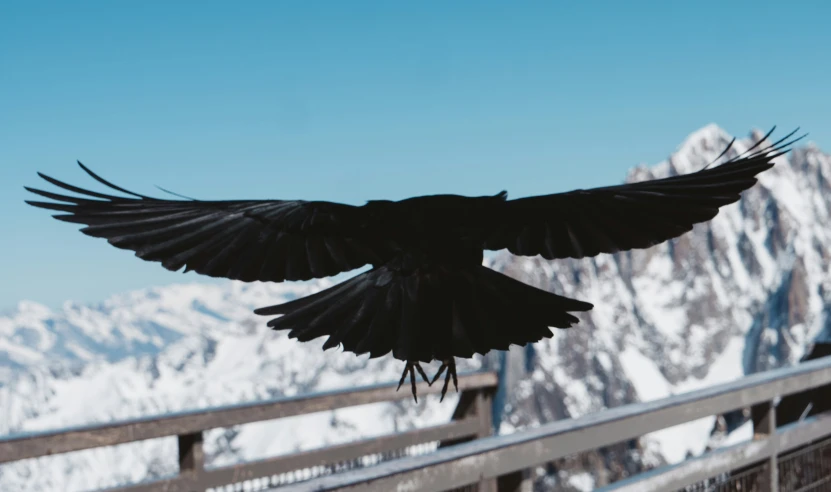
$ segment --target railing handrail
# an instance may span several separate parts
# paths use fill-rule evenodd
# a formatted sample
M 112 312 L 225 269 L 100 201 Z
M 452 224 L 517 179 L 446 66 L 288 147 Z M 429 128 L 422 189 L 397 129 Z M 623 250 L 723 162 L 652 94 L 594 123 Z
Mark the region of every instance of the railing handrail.
M 208 408 L 183 411 L 119 421 L 71 427 L 54 430 L 19 433 L 0 436 L 0 463 L 42 456 L 107 446 L 149 439 L 187 434 L 213 429 L 300 415 L 360 405 L 412 398 L 408 386 L 397 391 L 397 383 L 390 382 L 355 388 L 343 389 Z M 495 388 L 499 382 L 496 373 L 489 371 L 476 371 L 460 374 L 458 378 L 459 391 L 489 388 Z M 438 394 L 441 390 L 441 385 L 428 386 L 423 382 L 419 382 L 416 387 L 419 395 Z
M 600 488 L 595 492 L 641 492 L 645 490 L 678 490 L 688 485 L 715 477 L 720 474 L 741 468 L 767 459 L 776 454 L 782 454 L 810 443 L 820 436 L 827 436 L 831 430 L 831 413 L 824 413 L 796 422 L 790 423 L 781 427 L 774 433 L 765 438 L 753 440 L 713 450 L 701 456 L 689 459 L 675 465 L 663 467 L 641 473 Z
M 734 381 L 708 387 L 658 400 L 627 405 L 571 419 L 553 422 L 509 435 L 493 436 L 438 450 L 433 453 L 379 464 L 370 468 L 349 471 L 282 488 L 286 491 L 327 490 L 344 490 L 379 491 L 394 490 L 400 481 L 406 479 L 412 490 L 439 491 L 474 483 L 478 480 L 502 476 L 563 457 L 617 443 L 676 425 L 769 401 L 779 397 L 831 383 L 831 357 L 804 362 L 794 366 L 754 374 Z

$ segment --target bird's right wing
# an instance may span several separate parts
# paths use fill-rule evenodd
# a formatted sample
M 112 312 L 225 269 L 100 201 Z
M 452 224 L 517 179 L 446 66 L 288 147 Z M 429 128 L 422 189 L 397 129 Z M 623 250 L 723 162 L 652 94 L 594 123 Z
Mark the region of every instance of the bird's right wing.
M 39 173 L 42 178 L 54 185 L 83 196 L 70 196 L 27 187 L 29 191 L 55 202 L 27 201 L 32 206 L 64 212 L 53 217 L 66 222 L 85 224 L 81 231 L 90 236 L 104 238 L 115 247 L 131 250 L 144 260 L 161 262 L 166 269 L 177 271 L 182 268 L 205 275 L 247 281 L 305 280 L 324 277 L 359 268 L 378 259 L 382 246 L 366 233 L 368 218 L 364 209 L 350 205 L 321 201 L 279 200 L 239 200 L 217 201 L 157 199 L 137 194 L 112 184 L 78 163 L 94 179 L 130 197 L 121 197 L 83 189 Z
M 652 246 L 690 231 L 694 224 L 712 219 L 722 206 L 738 201 L 741 193 L 756 184 L 756 175 L 772 167 L 775 158 L 787 152 L 789 146 L 804 136 L 788 141 L 796 131 L 768 146 L 756 150 L 772 134 L 772 130 L 744 153 L 716 167 L 707 167 L 697 172 L 660 179 L 599 188 L 523 198 L 506 201 L 490 213 L 490 221 L 482 234 L 485 249 L 495 250 L 506 249 L 515 254 L 529 256 L 540 255 L 547 259 L 577 258 Z M 728 151 L 732 143 L 716 160 Z

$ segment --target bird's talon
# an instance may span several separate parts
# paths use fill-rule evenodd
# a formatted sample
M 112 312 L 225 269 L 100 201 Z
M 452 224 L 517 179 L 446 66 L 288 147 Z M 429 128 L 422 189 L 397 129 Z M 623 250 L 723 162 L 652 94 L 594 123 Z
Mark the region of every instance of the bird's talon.
M 406 378 L 408 372 L 408 368 L 406 365 L 401 377 L 396 391 L 400 390 L 400 388 Z
M 443 362 L 432 381 L 435 382 L 445 370 L 447 370 L 440 398 L 440 402 L 442 401 L 447 391 L 451 377 L 452 379 L 457 393 L 458 391 L 458 384 L 456 372 L 455 360 L 452 358 Z
M 411 365 L 410 367 L 410 380 L 412 389 L 412 393 L 414 397 L 414 399 L 416 403 L 418 402 L 417 397 L 416 386 L 415 371 Z
M 431 386 L 432 382 L 430 381 L 425 372 L 418 362 L 414 362 L 414 366 L 418 371 L 422 378 L 428 385 L 429 386 Z
M 430 382 L 430 385 L 436 381 L 441 375 L 447 367 L 447 363 L 443 362 L 437 372 L 433 378 Z
M 418 362 L 407 362 L 401 377 L 396 391 L 400 390 L 400 389 L 409 374 L 410 378 L 411 388 L 414 399 L 416 403 L 418 403 L 416 385 L 416 370 L 420 373 L 423 379 L 430 385 L 430 383 L 423 369 Z

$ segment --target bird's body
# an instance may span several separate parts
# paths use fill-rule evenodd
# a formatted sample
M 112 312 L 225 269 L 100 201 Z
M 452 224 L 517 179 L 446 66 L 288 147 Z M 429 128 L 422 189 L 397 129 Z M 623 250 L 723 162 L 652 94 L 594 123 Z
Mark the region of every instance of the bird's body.
M 86 225 L 81 232 L 106 239 L 114 246 L 135 251 L 141 259 L 161 262 L 165 268 L 239 280 L 276 282 L 327 277 L 370 265 L 371 269 L 339 284 L 304 298 L 256 310 L 259 315 L 276 316 L 267 323 L 301 341 L 328 336 L 324 349 L 340 345 L 347 351 L 378 357 L 389 353 L 407 363 L 402 379 L 410 375 L 415 397 L 415 370 L 423 374 L 419 362 L 442 361 L 442 370 L 448 369 L 443 395 L 451 378 L 455 379 L 454 359 L 530 343 L 552 335 L 549 327 L 568 328 L 579 321 L 571 312 L 589 311 L 593 306 L 527 285 L 483 266 L 483 251 L 506 249 L 515 254 L 548 258 L 578 258 L 655 245 L 691 230 L 693 224 L 711 220 L 723 205 L 735 202 L 793 141 L 782 144 L 791 134 L 768 147 L 736 157 L 715 168 L 652 181 L 508 200 L 506 191 L 490 196 L 431 195 L 396 201 L 373 199 L 360 207 L 323 201 L 281 200 L 238 200 L 232 201 L 164 200 L 133 193 L 106 181 L 81 165 L 94 179 L 130 197 L 122 197 L 85 190 L 42 175 L 51 184 L 85 196 L 79 197 L 26 188 L 55 202 L 28 201 L 32 205 L 62 212 L 57 219 Z

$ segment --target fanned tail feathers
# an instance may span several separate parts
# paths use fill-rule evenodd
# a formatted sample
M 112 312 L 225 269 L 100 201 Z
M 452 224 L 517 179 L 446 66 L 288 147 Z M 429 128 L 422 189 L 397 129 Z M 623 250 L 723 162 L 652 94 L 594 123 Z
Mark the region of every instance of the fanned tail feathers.
M 360 354 L 369 353 L 371 359 L 392 352 L 394 357 L 401 360 L 428 362 L 453 357 L 470 357 L 475 353 L 484 354 L 493 349 L 507 350 L 511 344 L 523 345 L 553 336 L 550 327 L 567 328 L 580 321 L 571 312 L 591 310 L 592 304 L 563 297 L 525 284 L 483 266 L 464 269 L 437 269 L 404 275 L 383 267 L 376 268 L 316 294 L 275 306 L 257 309 L 255 313 L 261 315 L 283 315 L 267 322 L 269 326 L 278 330 L 289 330 L 289 336 L 303 342 L 328 335 L 323 349 L 342 345 L 345 350 Z

